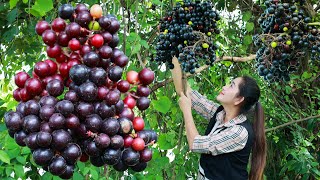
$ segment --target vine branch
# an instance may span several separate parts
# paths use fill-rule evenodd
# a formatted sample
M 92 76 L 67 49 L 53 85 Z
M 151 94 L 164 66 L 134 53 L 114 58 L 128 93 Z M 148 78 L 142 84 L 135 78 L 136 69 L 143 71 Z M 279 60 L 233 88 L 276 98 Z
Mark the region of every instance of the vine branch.
M 314 115 L 316 116 L 311 116 L 309 117 L 296 120 L 288 122 L 278 126 L 271 128 L 266 129 L 265 132 L 273 131 L 274 130 L 284 127 L 289 126 L 289 125 L 304 121 L 311 119 L 318 118 L 320 118 L 320 115 Z
M 254 54 L 252 54 L 246 57 L 239 57 L 227 56 L 223 56 L 222 58 L 218 57 L 214 63 L 216 63 L 221 61 L 225 61 L 242 62 L 246 62 L 252 60 L 256 58 L 256 55 Z M 161 87 L 162 87 L 166 84 L 172 82 L 173 80 L 174 79 L 170 78 L 164 81 L 157 83 L 151 88 L 151 91 L 154 91 Z M 197 69 L 195 73 L 199 73 L 204 70 L 210 67 L 209 65 L 204 65 Z M 193 75 L 193 74 L 188 73 L 187 72 L 186 77 L 189 77 Z

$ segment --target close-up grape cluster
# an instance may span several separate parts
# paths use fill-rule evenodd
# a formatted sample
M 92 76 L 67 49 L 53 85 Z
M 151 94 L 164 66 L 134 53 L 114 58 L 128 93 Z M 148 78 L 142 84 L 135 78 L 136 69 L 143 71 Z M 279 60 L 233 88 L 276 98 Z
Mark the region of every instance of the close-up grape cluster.
M 282 2 L 278 0 L 269 0 L 264 3 L 266 7 L 265 11 L 260 17 L 258 21 L 262 30 L 262 34 L 257 34 L 253 36 L 254 43 L 259 49 L 256 54 L 256 65 L 259 75 L 269 82 L 289 81 L 290 78 L 289 74 L 297 71 L 302 59 L 306 58 L 307 54 L 311 53 L 311 60 L 315 60 L 320 58 L 319 54 L 320 50 L 320 42 L 318 29 L 312 25 L 312 20 L 308 14 L 308 10 L 304 7 L 305 1 L 299 0 L 292 2 Z
M 96 4 L 89 9 L 85 4 L 77 4 L 75 8 L 69 4 L 62 4 L 58 11 L 59 16 L 50 23 L 40 20 L 35 27 L 36 32 L 47 46 L 46 52 L 49 59 L 35 63 L 31 78 L 28 73 L 22 71 L 15 74 L 15 83 L 18 87 L 13 94 L 15 100 L 19 102 L 16 111 L 10 111 L 6 113 L 4 118 L 9 134 L 19 146 L 26 146 L 30 148 L 34 162 L 52 174 L 66 179 L 71 178 L 77 161 L 85 162 L 89 160 L 93 165 L 99 167 L 106 164 L 114 167 L 116 171 L 124 171 L 129 168 L 135 171 L 143 171 L 152 157 L 152 152 L 149 146 L 157 142 L 157 135 L 155 131 L 145 129 L 145 120 L 134 112 L 146 110 L 150 104 L 148 97 L 150 93 L 149 85 L 154 81 L 154 72 L 147 68 L 143 68 L 140 72 L 130 71 L 126 73 L 126 79 L 122 79 L 124 73 L 124 69 L 128 63 L 129 59 L 122 51 L 116 48 L 119 42 L 117 32 L 121 25 L 113 15 L 102 16 L 102 7 Z
M 166 16 L 160 20 L 159 28 L 160 32 L 157 41 L 156 49 L 157 53 L 155 59 L 159 64 L 163 63 L 167 63 L 167 65 L 170 69 L 174 68 L 171 57 L 176 56 L 181 64 L 183 72 L 195 73 L 195 68 L 197 68 L 204 64 L 212 65 L 216 58 L 215 51 L 218 49 L 214 42 L 215 35 L 220 33 L 217 22 L 220 18 L 219 14 L 214 10 L 211 2 L 201 2 L 199 1 L 193 2 L 189 0 L 184 1 L 176 4 L 172 11 L 167 12 Z

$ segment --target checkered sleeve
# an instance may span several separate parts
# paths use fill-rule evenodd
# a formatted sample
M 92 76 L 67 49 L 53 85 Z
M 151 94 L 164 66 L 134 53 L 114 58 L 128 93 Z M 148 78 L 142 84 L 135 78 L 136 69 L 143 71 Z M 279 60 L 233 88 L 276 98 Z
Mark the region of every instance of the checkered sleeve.
M 205 119 L 210 120 L 210 119 L 214 114 L 219 106 L 220 105 L 216 103 L 207 99 L 206 97 L 202 95 L 198 92 L 194 90 L 191 93 L 192 108 L 199 114 L 205 118 Z
M 209 154 L 216 155 L 232 152 L 238 151 L 244 148 L 247 142 L 248 138 L 248 131 L 242 126 L 238 125 L 234 125 L 223 130 L 216 134 L 210 134 L 206 136 L 202 136 L 198 135 L 195 138 L 193 143 L 192 150 L 194 152 Z

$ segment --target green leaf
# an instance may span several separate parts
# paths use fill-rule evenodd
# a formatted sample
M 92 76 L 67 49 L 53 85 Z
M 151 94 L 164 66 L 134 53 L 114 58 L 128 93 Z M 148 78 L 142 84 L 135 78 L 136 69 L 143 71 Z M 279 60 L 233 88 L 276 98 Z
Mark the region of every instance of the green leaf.
M 171 101 L 168 97 L 164 96 L 161 96 L 157 98 L 160 100 L 152 100 L 152 103 L 155 109 L 156 110 L 164 114 L 165 114 L 170 110 L 172 102 Z
M 25 4 L 28 3 L 28 0 L 23 0 L 24 5 Z
M 7 14 L 7 22 L 8 20 L 7 25 L 8 25 L 12 24 L 16 19 L 18 15 L 18 9 L 16 8 L 12 10 Z
M 141 49 L 141 45 L 139 44 L 135 44 L 137 45 L 134 45 L 132 52 L 132 54 L 134 54 L 138 53 Z
M 46 13 L 53 9 L 53 5 L 52 0 L 36 0 L 34 5 L 32 6 L 31 10 L 34 10 L 30 12 L 35 16 L 39 17 L 39 16 L 41 17 L 45 15 L 46 15 Z M 38 12 L 36 13 L 33 12 Z
M 245 21 L 249 21 L 252 15 L 251 11 L 245 11 L 247 12 L 243 13 L 243 17 L 242 20 Z
M 302 75 L 303 80 L 304 79 L 308 79 L 312 77 L 312 73 L 306 72 L 305 71 Z
M 20 177 L 20 178 L 24 177 L 24 170 L 22 165 L 20 165 L 16 164 L 14 167 L 15 174 L 16 176 L 14 177 Z
M 146 40 L 142 40 L 141 39 L 140 44 L 147 49 L 149 49 L 149 46 Z
M 84 178 L 82 175 L 77 172 L 74 172 L 73 176 L 73 180 L 83 180 Z
M 160 134 L 159 137 L 158 142 L 160 149 L 165 150 L 171 149 L 176 145 L 172 145 L 171 143 L 168 135 L 166 134 Z M 169 139 L 170 141 L 168 141 Z
M 48 172 L 45 172 L 41 177 L 42 180 L 51 180 L 52 178 L 52 174 Z
M 26 158 L 23 156 L 19 156 L 15 158 L 17 159 L 17 161 L 24 165 L 26 162 Z
M 90 174 L 91 174 L 93 179 L 98 179 L 99 176 L 97 171 L 94 169 L 90 169 Z
M 250 22 L 249 21 L 246 25 L 246 29 L 249 33 L 250 32 L 254 29 L 254 23 Z
M 10 9 L 14 8 L 17 4 L 19 0 L 10 0 L 9 4 L 10 2 Z
M 151 2 L 156 5 L 161 5 L 163 3 L 159 0 L 152 0 Z
M 8 155 L 5 151 L 1 150 L 0 151 L 0 160 L 8 164 L 10 164 L 10 159 Z
M 248 45 L 252 43 L 252 36 L 251 35 L 247 35 L 243 38 L 245 39 L 243 40 L 245 45 Z

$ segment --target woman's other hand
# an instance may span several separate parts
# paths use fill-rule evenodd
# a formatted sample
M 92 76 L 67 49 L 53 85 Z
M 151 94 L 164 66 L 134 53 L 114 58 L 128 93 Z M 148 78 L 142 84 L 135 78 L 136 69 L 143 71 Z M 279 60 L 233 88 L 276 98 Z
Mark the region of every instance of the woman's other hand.
M 185 113 L 189 111 L 191 111 L 191 99 L 188 97 L 189 95 L 186 96 L 181 90 L 180 94 L 179 103 L 180 109 L 181 109 L 183 113 Z

